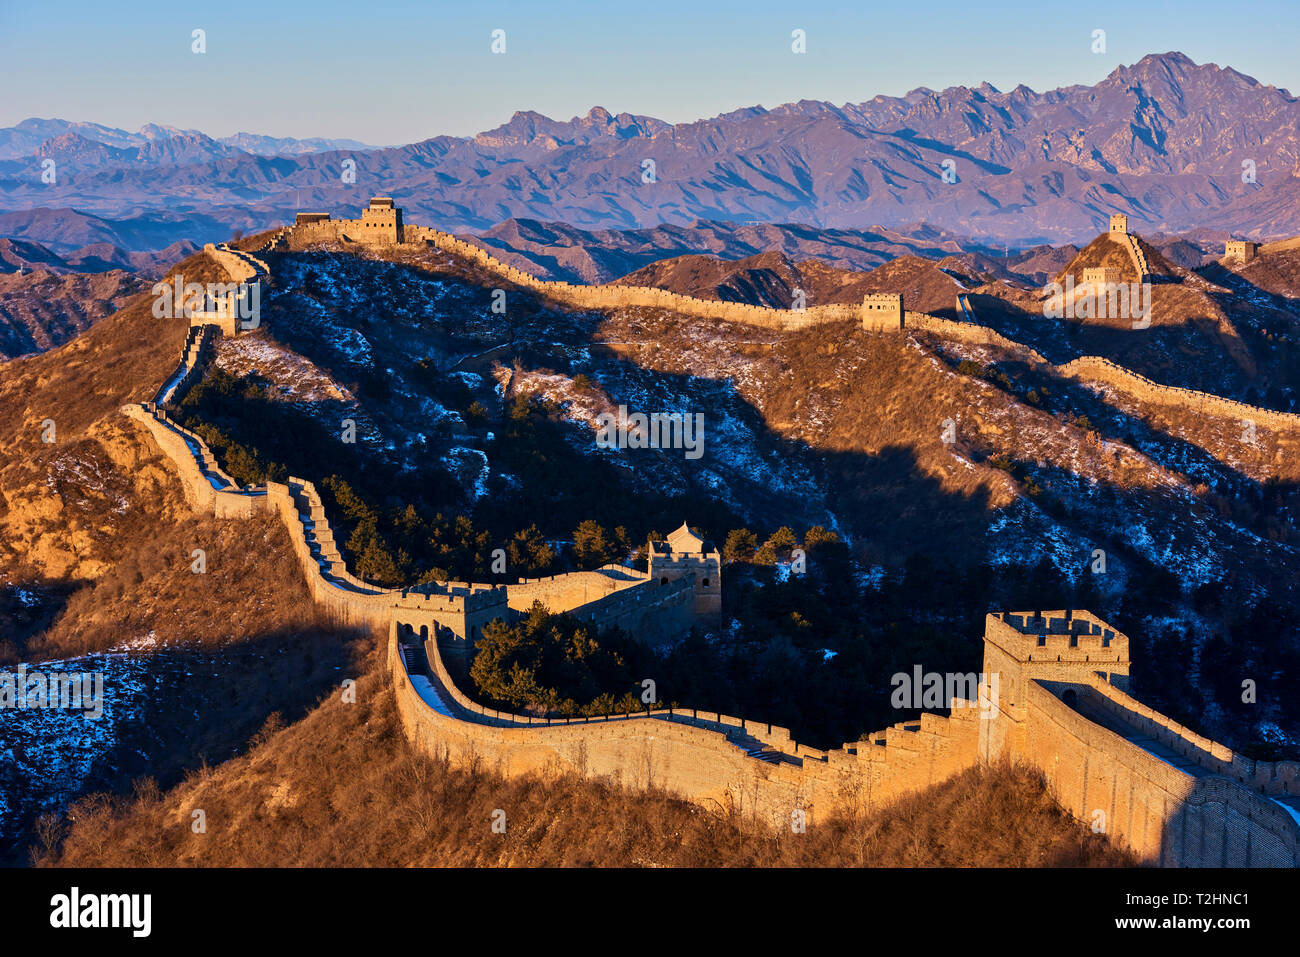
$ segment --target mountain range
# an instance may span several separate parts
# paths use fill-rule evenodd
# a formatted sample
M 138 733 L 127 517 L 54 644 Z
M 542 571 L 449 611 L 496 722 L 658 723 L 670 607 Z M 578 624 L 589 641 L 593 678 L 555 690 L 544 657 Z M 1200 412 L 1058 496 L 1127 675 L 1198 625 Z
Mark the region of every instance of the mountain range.
M 135 153 L 140 161 L 144 162 L 175 154 L 170 147 L 187 143 L 195 148 L 194 155 L 209 158 L 246 153 L 258 155 L 297 155 L 334 150 L 369 150 L 375 147 L 349 139 L 275 137 L 244 132 L 216 139 L 207 136 L 197 130 L 184 130 L 165 125 L 147 124 L 135 133 L 91 122 L 75 122 L 58 119 L 29 118 L 9 128 L 0 129 L 0 159 L 6 160 L 41 155 L 51 141 L 62 141 L 70 144 L 79 141 L 101 145 L 112 151 Z
M 184 238 L 199 242 L 285 220 L 300 208 L 350 215 L 371 195 L 393 195 L 413 220 L 455 230 L 486 230 L 510 218 L 569 224 L 584 229 L 634 229 L 708 221 L 791 224 L 830 229 L 897 228 L 920 222 L 989 243 L 1025 245 L 1085 241 L 1115 212 L 1125 212 L 1137 233 L 1208 229 L 1255 239 L 1300 234 L 1300 104 L 1291 94 L 1233 70 L 1170 52 L 1119 67 L 1101 81 L 1038 93 L 1022 85 L 1004 94 L 987 83 L 842 105 L 806 100 L 766 109 L 757 105 L 696 122 L 676 123 L 598 108 L 565 122 L 522 111 L 502 126 L 471 137 L 438 136 L 405 146 L 377 149 L 346 141 L 285 140 L 241 134 L 218 141 L 195 131 L 148 125 L 135 135 L 92 124 L 31 120 L 0 133 L 0 208 L 66 210 L 141 224 L 134 248 L 155 248 Z M 56 162 L 57 182 L 42 183 L 42 162 Z M 48 244 L 57 237 L 28 231 L 23 238 Z

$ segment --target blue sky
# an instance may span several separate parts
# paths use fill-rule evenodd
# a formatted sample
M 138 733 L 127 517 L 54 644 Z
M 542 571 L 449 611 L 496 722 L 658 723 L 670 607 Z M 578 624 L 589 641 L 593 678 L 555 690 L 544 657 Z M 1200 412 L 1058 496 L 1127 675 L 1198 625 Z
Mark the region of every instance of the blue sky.
M 756 104 L 768 107 L 801 98 L 857 102 L 914 88 L 991 83 L 1004 90 L 1023 82 L 1037 90 L 1095 81 L 1148 53 L 1180 50 L 1196 61 L 1230 65 L 1269 84 L 1300 92 L 1300 36 L 1295 0 L 1160 3 L 903 0 L 897 3 L 681 2 L 402 2 L 371 0 L 194 4 L 71 0 L 58 5 L 0 0 L 0 127 L 34 116 L 93 121 L 133 130 L 149 121 L 202 130 L 216 137 L 242 131 L 279 135 L 351 137 L 378 144 L 407 143 L 443 133 L 463 136 L 504 123 L 517 110 L 532 109 L 563 120 L 597 105 L 679 122 Z M 506 54 L 490 52 L 492 30 L 506 31 Z M 791 32 L 806 31 L 807 53 L 791 53 Z M 194 29 L 206 30 L 207 53 L 191 52 Z M 1094 29 L 1106 30 L 1106 53 L 1091 52 Z

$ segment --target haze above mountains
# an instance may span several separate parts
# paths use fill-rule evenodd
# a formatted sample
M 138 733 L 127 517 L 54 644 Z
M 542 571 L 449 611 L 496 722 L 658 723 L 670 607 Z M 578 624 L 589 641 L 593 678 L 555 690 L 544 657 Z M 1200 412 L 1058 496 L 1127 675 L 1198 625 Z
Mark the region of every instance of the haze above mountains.
M 411 220 L 457 231 L 485 231 L 513 219 L 562 224 L 586 230 L 632 230 L 734 223 L 786 223 L 816 230 L 867 230 L 881 226 L 921 241 L 941 229 L 966 246 L 1087 241 L 1114 211 L 1126 212 L 1139 233 L 1204 231 L 1261 239 L 1300 233 L 1300 102 L 1289 93 L 1214 64 L 1197 65 L 1181 53 L 1165 53 L 1117 69 L 1095 86 L 1074 86 L 1038 93 L 1022 85 L 1005 94 L 988 85 L 911 93 L 840 106 L 814 101 L 742 109 L 698 122 L 677 124 L 598 108 L 566 122 L 523 111 L 500 127 L 469 138 L 440 136 L 405 146 L 377 149 L 338 140 L 285 140 L 241 134 L 218 141 L 196 132 L 148 125 L 135 135 L 92 124 L 28 120 L 0 136 L 0 235 L 43 244 L 60 255 L 96 242 L 133 250 L 156 249 L 181 240 L 203 242 L 289 220 L 299 208 L 351 215 L 370 195 L 393 195 Z M 41 183 L 42 161 L 56 161 L 57 183 Z M 343 163 L 355 160 L 355 183 L 342 182 Z M 1243 164 L 1253 163 L 1255 182 L 1243 182 Z M 944 163 L 950 163 L 957 182 L 944 182 Z

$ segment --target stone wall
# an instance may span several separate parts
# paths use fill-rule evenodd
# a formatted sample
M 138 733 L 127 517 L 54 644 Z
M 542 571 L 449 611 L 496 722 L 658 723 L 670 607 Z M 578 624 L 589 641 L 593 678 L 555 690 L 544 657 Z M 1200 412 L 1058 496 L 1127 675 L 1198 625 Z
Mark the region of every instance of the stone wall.
M 1118 687 L 1104 681 L 1094 682 L 1094 702 L 1101 711 L 1120 717 L 1126 723 L 1160 743 L 1181 757 L 1214 774 L 1226 777 L 1255 789 L 1264 794 L 1300 796 L 1300 762 L 1284 761 L 1279 762 L 1257 761 L 1237 754 L 1222 744 L 1195 733 L 1133 698 Z
M 435 642 L 424 643 L 429 670 L 409 669 L 400 647 L 404 636 L 399 611 L 390 633 L 389 656 L 403 727 L 415 746 L 459 764 L 479 761 L 505 775 L 550 774 L 565 771 L 609 779 L 629 787 L 656 787 L 705 806 L 742 812 L 781 827 L 791 827 L 796 809 L 812 824 L 833 815 L 874 810 L 896 798 L 947 779 L 975 762 L 975 711 L 956 712 L 951 720 L 927 714 L 910 726 L 899 726 L 828 753 L 799 747 L 781 727 L 693 709 L 666 709 L 588 719 L 549 719 L 506 713 L 479 705 L 460 692 L 440 656 Z
M 1131 849 L 1146 863 L 1167 866 L 1218 867 L 1294 867 L 1300 860 L 1300 827 L 1282 806 L 1223 776 L 1190 774 L 1076 712 L 1043 683 L 1035 681 L 1028 686 L 1028 741 L 1023 757 L 1043 771 L 1056 797 L 1074 816 L 1105 831 L 1114 843 Z M 1086 692 L 1092 701 L 1107 694 L 1097 678 Z
M 407 224 L 403 228 L 405 243 L 427 242 L 444 251 L 478 266 L 499 279 L 528 290 L 547 300 L 573 309 L 594 310 L 629 308 L 658 308 L 689 316 L 783 331 L 792 331 L 832 322 L 863 322 L 864 314 L 861 305 L 833 304 L 788 310 L 686 296 L 657 288 L 611 284 L 590 285 L 541 280 L 527 272 L 501 262 L 484 248 L 431 228 Z M 316 242 L 357 240 L 357 221 L 333 220 L 286 227 L 293 249 Z
M 1058 367 L 1060 374 L 1080 380 L 1101 382 L 1148 402 L 1175 406 L 1188 410 L 1236 420 L 1242 422 L 1250 421 L 1273 430 L 1287 432 L 1300 432 L 1300 415 L 1264 409 L 1204 392 L 1159 384 L 1102 357 L 1083 356 Z
M 230 247 L 226 244 L 209 244 L 204 245 L 204 252 L 227 271 L 231 281 L 238 283 L 247 283 L 269 274 L 269 270 L 265 262 L 253 255 Z
M 1300 248 L 1300 235 L 1289 239 L 1260 244 L 1257 250 L 1257 254 L 1269 254 L 1282 252 Z
M 1200 866 L 1295 866 L 1300 859 L 1300 822 L 1279 801 L 1300 794 L 1300 765 L 1248 761 L 1132 700 L 1123 689 L 1128 671 L 1128 639 L 1084 611 L 989 616 L 986 622 L 984 672 L 998 675 L 1000 690 L 981 686 L 985 710 L 957 699 L 949 717 L 927 714 L 825 752 L 799 745 L 784 727 L 699 710 L 667 709 L 589 719 L 550 719 L 506 713 L 477 704 L 461 691 L 443 659 L 435 625 L 445 613 L 466 623 L 542 596 L 583 618 L 644 623 L 647 612 L 667 621 L 693 603 L 694 583 L 687 577 L 661 585 L 612 566 L 565 582 L 566 575 L 508 587 L 451 582 L 428 595 L 378 588 L 352 577 L 339 554 L 315 488 L 302 479 L 242 490 L 218 468 L 203 442 L 151 404 L 124 407 L 123 412 L 146 428 L 175 467 L 192 508 L 214 514 L 253 519 L 266 512 L 284 522 L 314 600 L 340 622 L 388 628 L 388 659 L 404 731 L 416 747 L 461 764 L 482 763 L 506 775 L 571 771 L 637 787 L 656 787 L 705 806 L 738 811 L 781 827 L 876 810 L 899 798 L 939 783 L 982 760 L 1021 760 L 1041 769 L 1064 807 L 1086 822 L 1102 810 L 1110 837 L 1152 863 Z M 201 365 L 202 343 L 189 340 L 180 367 L 161 392 L 172 395 Z M 952 331 L 973 341 L 1011 343 L 989 329 L 927 318 L 933 331 Z M 1148 736 L 1167 758 L 1133 743 L 1107 725 Z M 1080 713 L 1079 703 L 1094 710 L 1095 722 Z
M 1016 354 L 1031 364 L 1055 368 L 1051 363 L 1033 349 L 1000 334 L 990 327 L 972 322 L 958 322 L 923 313 L 907 312 L 906 328 L 933 333 L 941 338 L 974 344 L 995 346 Z M 961 296 L 958 302 L 959 313 L 972 316 L 968 297 Z
M 646 583 L 649 579 L 646 573 L 612 563 L 596 570 L 532 579 L 521 579 L 516 583 L 507 586 L 510 607 L 525 613 L 535 601 L 540 601 L 553 613 L 566 612 L 616 592 Z
M 1079 819 L 1104 832 L 1119 845 L 1131 848 L 1144 862 L 1173 866 L 1296 866 L 1300 855 L 1300 764 L 1250 761 L 1143 705 L 1127 694 L 1130 639 L 1086 611 L 991 615 L 986 619 L 984 674 L 997 676 L 996 687 L 987 676 L 981 688 L 981 699 L 997 701 L 997 719 L 980 723 L 980 758 L 1026 762 L 1042 771 L 1061 804 Z M 1278 801 L 1290 801 L 1293 812 Z

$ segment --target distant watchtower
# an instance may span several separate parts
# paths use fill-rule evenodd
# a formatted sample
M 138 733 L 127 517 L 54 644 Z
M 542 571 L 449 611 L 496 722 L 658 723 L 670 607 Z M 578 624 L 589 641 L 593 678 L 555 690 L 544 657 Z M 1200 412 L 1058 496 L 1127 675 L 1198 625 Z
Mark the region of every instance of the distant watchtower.
M 1127 216 L 1123 214 L 1112 214 L 1110 218 L 1109 231 L 1111 238 L 1121 242 L 1125 241 L 1122 237 L 1126 236 L 1128 232 L 1127 221 Z
M 696 618 L 714 626 L 721 625 L 721 556 L 716 547 L 697 534 L 685 524 L 669 535 L 665 541 L 650 541 L 649 546 L 649 563 L 648 570 L 651 580 L 663 584 L 685 577 L 694 579 L 694 614 Z
M 376 197 L 371 199 L 369 206 L 362 210 L 360 241 L 367 243 L 394 244 L 403 242 L 403 233 L 402 210 L 395 206 L 393 199 L 389 197 Z
M 903 298 L 901 294 L 869 294 L 864 296 L 861 308 L 861 322 L 864 329 L 874 331 L 902 331 L 904 323 L 904 313 Z
M 1248 262 L 1254 259 L 1258 251 L 1258 244 L 1250 241 L 1226 241 L 1224 261 Z

